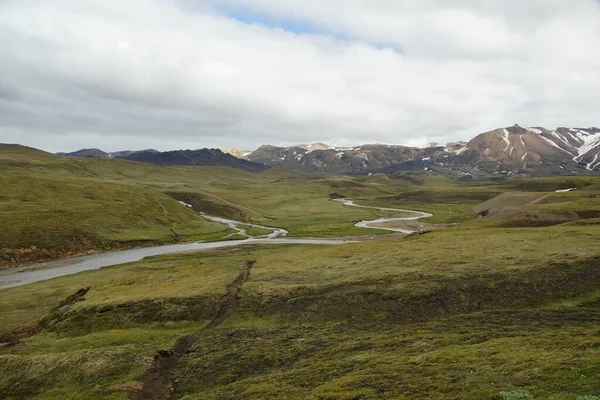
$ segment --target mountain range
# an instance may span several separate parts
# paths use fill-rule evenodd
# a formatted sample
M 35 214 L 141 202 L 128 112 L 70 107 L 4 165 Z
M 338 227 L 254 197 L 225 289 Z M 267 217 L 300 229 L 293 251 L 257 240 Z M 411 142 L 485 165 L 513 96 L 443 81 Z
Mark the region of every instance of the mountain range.
M 240 158 L 234 156 L 217 149 L 180 150 L 162 152 L 152 149 L 136 151 L 121 151 L 109 153 L 103 151 L 99 149 L 91 148 L 93 149 L 84 149 L 69 153 L 56 153 L 60 155 L 76 157 L 114 158 L 146 163 L 161 166 L 227 166 L 254 172 L 264 170 L 268 168 L 263 164 L 256 163 Z
M 246 151 L 234 149 L 208 149 L 159 152 L 155 150 L 125 151 L 107 153 L 97 149 L 86 149 L 71 153 L 59 153 L 66 156 L 118 158 L 164 166 L 175 165 L 223 165 L 253 171 L 259 171 L 269 168 L 281 168 L 305 172 L 365 174 L 370 173 L 390 173 L 409 170 L 445 170 L 464 175 L 487 174 L 505 176 L 519 176 L 553 174 L 575 174 L 587 171 L 600 171 L 600 128 L 559 128 L 552 130 L 541 127 L 525 128 L 515 125 L 511 127 L 497 129 L 478 135 L 468 142 L 453 142 L 442 145 L 434 143 L 421 147 L 412 147 L 396 145 L 372 144 L 350 147 L 331 147 L 321 143 L 283 147 L 264 145 L 253 151 Z

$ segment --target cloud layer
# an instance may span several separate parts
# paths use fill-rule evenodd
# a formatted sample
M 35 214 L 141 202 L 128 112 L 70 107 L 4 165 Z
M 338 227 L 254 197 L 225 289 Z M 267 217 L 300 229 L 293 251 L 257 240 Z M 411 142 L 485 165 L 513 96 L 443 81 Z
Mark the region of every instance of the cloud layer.
M 375 142 L 418 145 L 425 142 L 464 139 L 496 127 L 510 125 L 578 126 L 598 124 L 600 101 L 600 2 L 593 0 L 466 1 L 413 0 L 197 0 L 0 0 L 0 142 L 17 142 L 54 151 L 98 147 L 109 150 L 148 148 L 167 149 L 210 147 L 254 148 L 263 143 L 286 144 L 319 141 L 341 145 Z

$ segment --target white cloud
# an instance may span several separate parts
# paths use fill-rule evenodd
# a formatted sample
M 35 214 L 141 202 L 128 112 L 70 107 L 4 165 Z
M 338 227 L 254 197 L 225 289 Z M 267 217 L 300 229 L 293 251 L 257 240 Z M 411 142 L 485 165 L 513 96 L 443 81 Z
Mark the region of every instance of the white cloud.
M 464 1 L 261 0 L 186 1 L 182 0 L 53 0 L 0 0 L 0 127 L 0 142 L 18 142 L 57 151 L 96 146 L 108 150 L 155 147 L 161 149 L 233 146 L 251 149 L 263 143 L 290 143 L 325 141 L 334 144 L 357 144 L 368 142 L 407 144 L 466 139 L 482 131 L 518 122 L 524 125 L 589 125 L 597 123 L 600 83 L 600 8 L 594 0 Z M 281 25 L 245 23 L 232 18 L 251 11 Z M 293 21 L 314 28 L 314 33 L 290 32 L 283 29 Z

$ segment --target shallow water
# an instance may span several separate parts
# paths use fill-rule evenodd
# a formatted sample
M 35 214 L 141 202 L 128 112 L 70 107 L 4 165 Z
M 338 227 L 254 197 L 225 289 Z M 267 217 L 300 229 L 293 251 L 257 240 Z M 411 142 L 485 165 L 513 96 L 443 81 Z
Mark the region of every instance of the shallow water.
M 200 242 L 158 246 L 103 253 L 87 256 L 71 258 L 4 270 L 0 270 L 0 289 L 15 287 L 90 270 L 95 270 L 108 266 L 112 266 L 141 260 L 145 257 L 193 251 L 209 250 L 251 244 L 302 244 L 339 245 L 353 242 L 337 239 L 318 239 L 284 238 L 288 233 L 285 229 L 269 227 L 226 219 L 201 213 L 204 218 L 211 221 L 225 224 L 237 232 L 229 236 L 240 234 L 248 239 L 213 242 Z M 349 199 L 337 199 L 346 206 L 375 209 L 386 211 L 404 212 L 415 214 L 414 216 L 401 218 L 382 218 L 375 220 L 358 222 L 355 226 L 360 227 L 406 233 L 413 233 L 414 231 L 396 228 L 369 226 L 372 224 L 399 221 L 411 221 L 432 216 L 432 214 L 415 211 L 367 206 L 362 206 Z M 270 234 L 254 237 L 247 234 L 243 226 L 272 230 Z M 191 207 L 191 205 L 181 202 L 182 206 Z
M 350 241 L 319 239 L 269 238 L 251 238 L 244 240 L 236 240 L 204 243 L 200 242 L 183 244 L 167 245 L 110 252 L 87 256 L 66 259 L 0 271 L 0 289 L 4 289 L 19 286 L 85 271 L 99 269 L 103 267 L 138 261 L 146 257 L 160 255 L 184 252 L 216 249 L 251 244 L 307 244 L 336 245 L 348 243 Z
M 417 232 L 417 231 L 405 229 L 388 227 L 374 226 L 371 225 L 390 222 L 413 221 L 423 218 L 428 218 L 433 216 L 433 214 L 424 212 L 400 209 L 380 207 L 366 206 L 356 204 L 353 199 L 337 199 L 335 200 L 347 206 L 362 208 L 373 209 L 384 211 L 403 212 L 415 215 L 408 217 L 382 218 L 366 221 L 361 221 L 355 224 L 356 227 L 384 230 L 409 234 Z

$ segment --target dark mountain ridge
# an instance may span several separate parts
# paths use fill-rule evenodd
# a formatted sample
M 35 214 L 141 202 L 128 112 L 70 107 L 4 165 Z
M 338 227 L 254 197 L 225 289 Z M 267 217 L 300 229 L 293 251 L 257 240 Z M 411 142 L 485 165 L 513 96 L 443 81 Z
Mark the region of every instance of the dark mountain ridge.
M 238 158 L 217 149 L 182 150 L 162 152 L 153 149 L 137 151 L 123 151 L 108 153 L 98 149 L 86 149 L 70 153 L 57 153 L 60 155 L 76 157 L 112 158 L 121 159 L 145 163 L 160 166 L 226 166 L 254 172 L 268 169 L 265 165 Z

